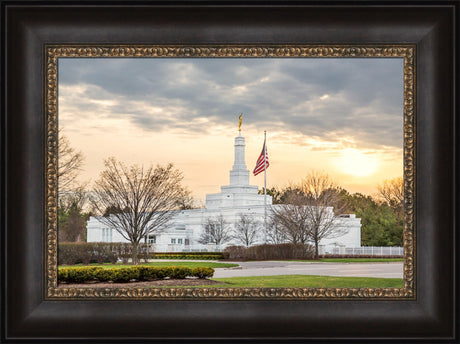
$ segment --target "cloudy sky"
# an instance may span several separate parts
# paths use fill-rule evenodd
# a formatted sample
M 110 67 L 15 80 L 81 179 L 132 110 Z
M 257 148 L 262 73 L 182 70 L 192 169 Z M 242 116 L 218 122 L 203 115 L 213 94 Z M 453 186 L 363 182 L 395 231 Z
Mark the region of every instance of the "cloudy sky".
M 244 112 L 242 134 L 246 139 L 246 161 L 249 171 L 253 169 L 263 144 L 263 131 L 267 130 L 267 142 L 270 165 L 268 172 L 268 186 L 283 186 L 289 182 L 296 182 L 311 170 L 326 171 L 337 183 L 351 192 L 375 193 L 377 184 L 384 180 L 403 175 L 403 60 L 398 58 L 249 58 L 60 58 L 59 63 L 59 125 L 62 133 L 68 137 L 72 146 L 84 153 L 86 160 L 80 179 L 94 181 L 102 170 L 104 159 L 112 155 L 129 164 L 165 164 L 172 161 L 184 174 L 184 184 L 190 188 L 198 200 L 204 199 L 205 194 L 219 192 L 220 186 L 228 184 L 230 170 L 233 164 L 233 139 L 238 133 L 238 114 Z M 251 184 L 263 186 L 263 173 L 255 177 L 251 175 Z

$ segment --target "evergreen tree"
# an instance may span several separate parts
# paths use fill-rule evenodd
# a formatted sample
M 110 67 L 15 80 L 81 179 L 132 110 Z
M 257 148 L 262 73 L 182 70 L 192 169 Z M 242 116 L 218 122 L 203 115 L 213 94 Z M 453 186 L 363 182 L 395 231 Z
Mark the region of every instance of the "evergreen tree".
M 82 188 L 77 190 L 63 194 L 59 200 L 58 215 L 58 238 L 59 242 L 77 242 L 86 241 L 86 224 L 91 214 L 83 210 L 86 199 L 86 193 Z
M 364 246 L 402 246 L 403 221 L 395 214 L 393 210 L 388 204 L 375 201 L 371 196 L 367 196 L 359 193 L 345 196 L 349 199 L 350 211 L 356 214 L 357 217 L 361 218 L 362 229 L 361 230 L 361 244 Z

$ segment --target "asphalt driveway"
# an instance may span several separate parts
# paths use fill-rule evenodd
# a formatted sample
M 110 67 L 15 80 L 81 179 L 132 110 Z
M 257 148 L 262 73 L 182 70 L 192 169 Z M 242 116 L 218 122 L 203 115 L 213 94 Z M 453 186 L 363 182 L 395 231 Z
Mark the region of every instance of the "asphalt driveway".
M 221 268 L 215 269 L 214 278 L 236 277 L 257 276 L 282 275 L 315 275 L 332 276 L 355 277 L 401 278 L 403 278 L 403 262 L 373 263 L 336 263 L 314 262 L 299 262 L 277 261 L 258 261 L 256 262 L 234 262 L 241 266 L 237 268 Z

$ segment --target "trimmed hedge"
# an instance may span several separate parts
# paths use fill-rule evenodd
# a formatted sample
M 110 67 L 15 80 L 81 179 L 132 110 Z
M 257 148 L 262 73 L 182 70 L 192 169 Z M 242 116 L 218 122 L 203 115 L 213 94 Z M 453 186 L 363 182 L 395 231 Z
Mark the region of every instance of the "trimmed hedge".
M 145 281 L 169 278 L 174 279 L 184 279 L 188 277 L 196 277 L 202 279 L 212 277 L 215 269 L 207 267 L 201 267 L 193 268 L 172 266 L 168 267 L 136 266 L 125 268 L 118 268 L 104 269 L 101 267 L 74 267 L 60 268 L 58 271 L 58 282 L 81 283 L 89 281 L 97 281 L 104 282 L 111 281 L 117 283 L 126 283 L 132 281 Z
M 64 268 L 58 270 L 58 281 L 65 281 L 69 283 L 81 283 L 87 281 L 95 280 L 97 275 L 98 271 L 104 269 L 101 267 L 81 267 L 77 268 Z
M 292 244 L 286 243 L 284 244 L 265 244 L 248 247 L 240 246 L 228 246 L 223 252 L 223 258 L 226 259 L 253 260 L 269 260 L 302 259 L 309 260 L 314 259 L 315 253 L 314 246 L 307 244 Z
M 208 278 L 212 277 L 214 273 L 214 269 L 207 267 L 195 267 L 197 268 L 192 268 L 192 272 L 194 276 L 199 278 L 201 279 Z
M 199 256 L 214 255 L 218 255 L 222 257 L 222 252 L 209 252 L 205 251 L 207 252 L 159 252 L 154 254 L 158 256 L 167 255 L 173 255 L 177 256 L 182 255 Z
M 218 260 L 223 258 L 222 254 L 208 254 L 204 255 L 186 254 L 171 254 L 155 253 L 150 255 L 151 260 L 152 259 L 175 259 L 194 260 L 192 259 L 201 260 Z

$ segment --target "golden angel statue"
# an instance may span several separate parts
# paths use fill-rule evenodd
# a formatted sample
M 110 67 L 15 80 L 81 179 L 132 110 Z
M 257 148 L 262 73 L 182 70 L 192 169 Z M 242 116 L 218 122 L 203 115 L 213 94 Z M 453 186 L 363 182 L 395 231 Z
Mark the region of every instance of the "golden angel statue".
M 238 130 L 241 131 L 242 119 L 242 112 L 239 116 L 239 125 Z

